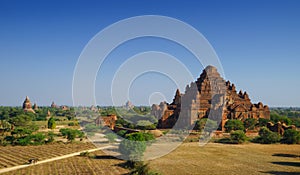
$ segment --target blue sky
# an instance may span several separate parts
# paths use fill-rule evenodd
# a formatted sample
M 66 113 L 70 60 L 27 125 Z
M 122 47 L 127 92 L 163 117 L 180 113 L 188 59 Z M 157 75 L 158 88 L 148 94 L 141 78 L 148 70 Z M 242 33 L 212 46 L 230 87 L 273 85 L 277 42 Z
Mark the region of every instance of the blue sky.
M 246 90 L 254 103 L 260 101 L 271 106 L 300 106 L 299 78 L 300 72 L 299 66 L 300 60 L 300 2 L 288 0 L 228 1 L 215 0 L 211 1 L 160 1 L 156 0 L 148 1 L 73 1 L 69 0 L 55 1 L 26 1 L 0 0 L 0 83 L 0 105 L 21 105 L 26 95 L 40 105 L 49 105 L 53 100 L 58 104 L 72 104 L 72 82 L 74 69 L 80 53 L 91 38 L 104 28 L 122 19 L 140 15 L 163 15 L 179 19 L 191 25 L 203 34 L 214 48 L 220 59 L 226 78 L 235 83 L 238 89 Z M 143 51 L 154 50 L 169 53 L 176 56 L 191 70 L 193 77 L 197 78 L 203 69 L 201 65 L 196 64 L 191 54 L 174 43 L 154 38 L 144 38 L 123 44 L 110 55 L 101 67 L 96 80 L 96 95 L 97 103 L 101 105 L 110 105 L 111 101 L 109 96 L 111 79 L 118 68 L 125 59 Z M 130 97 L 134 104 L 148 104 L 150 94 L 160 90 L 168 101 L 172 100 L 176 87 L 172 81 L 166 77 L 156 74 L 146 74 L 133 81 Z

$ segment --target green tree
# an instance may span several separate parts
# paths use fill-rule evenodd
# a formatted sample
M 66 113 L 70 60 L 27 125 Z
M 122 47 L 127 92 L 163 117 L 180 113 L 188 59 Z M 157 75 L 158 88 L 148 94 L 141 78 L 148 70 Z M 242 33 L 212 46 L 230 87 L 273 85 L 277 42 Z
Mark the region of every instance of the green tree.
M 125 130 L 121 130 L 117 132 L 117 136 L 118 135 L 122 137 L 124 137 L 126 135 L 127 131 Z
M 156 129 L 156 124 L 155 124 L 148 120 L 139 120 L 137 123 L 137 127 L 138 129 L 147 130 L 151 130 Z
M 84 137 L 84 133 L 80 131 L 75 129 L 63 128 L 61 130 L 60 128 L 60 133 L 68 139 L 68 141 L 74 141 L 76 137 L 82 138 Z
M 45 143 L 45 140 L 46 136 L 42 133 L 38 133 L 36 134 L 30 136 L 30 137 L 34 145 L 40 145 Z
M 268 122 L 270 122 L 270 120 L 268 119 L 263 118 L 259 118 L 258 120 L 258 124 L 260 127 L 264 127 L 262 126 L 266 127 Z
M 276 113 L 271 113 L 270 118 L 271 116 L 271 120 L 275 123 L 279 122 L 284 123 L 288 125 L 291 125 L 292 124 L 292 120 L 286 116 L 281 116 Z
M 232 131 L 230 134 L 231 141 L 237 143 L 242 143 L 246 141 L 247 139 L 246 135 L 245 135 L 244 131 L 240 130 L 235 130 L 237 131 Z
M 32 119 L 29 115 L 23 114 L 19 114 L 21 115 L 18 115 L 15 117 L 10 118 L 10 121 L 8 121 L 16 126 L 25 126 L 29 125 L 32 120 Z
M 244 128 L 247 129 L 253 130 L 257 122 L 257 120 L 253 118 L 247 118 L 244 122 Z
M 76 137 L 76 131 L 72 130 L 69 130 L 69 132 L 67 132 L 67 137 L 68 141 L 74 141 Z
M 253 139 L 255 140 L 252 141 L 259 143 L 268 144 L 275 143 L 279 142 L 281 138 L 279 134 L 271 131 L 267 128 L 266 127 L 262 127 L 259 132 L 259 136 Z
M 17 144 L 22 146 L 26 146 L 30 144 L 31 140 L 32 139 L 28 136 L 18 139 Z
M 210 132 L 211 132 L 216 129 L 217 129 L 217 122 L 213 120 L 207 118 L 203 118 L 201 119 L 196 121 L 195 126 L 194 128 L 199 131 L 201 131 L 205 129 L 205 131 Z
M 141 162 L 135 162 L 134 166 L 130 173 L 128 174 L 131 175 L 160 175 L 159 173 L 151 171 L 149 165 L 144 163 L 145 162 L 139 161 Z
M 300 132 L 296 130 L 292 129 L 289 129 L 285 131 L 283 136 L 282 143 L 293 144 L 295 144 L 300 143 Z
M 54 118 L 52 116 L 50 119 L 49 117 L 48 124 L 48 129 L 55 129 L 56 127 L 56 122 Z
M 47 143 L 51 143 L 55 140 L 54 137 L 55 139 L 55 134 L 52 132 L 48 132 L 48 133 L 47 137 L 48 135 L 47 139 Z
M 133 161 L 137 161 L 141 159 L 145 150 L 146 150 L 146 141 L 149 141 L 151 138 L 148 133 L 144 133 L 139 132 L 135 133 L 127 134 L 124 140 L 120 143 L 119 148 L 119 149 L 121 153 L 124 157 L 123 158 Z
M 225 126 L 224 126 L 227 132 L 231 132 L 233 130 L 244 130 L 244 126 L 242 121 L 241 120 L 231 119 L 229 120 L 225 123 Z
M 15 136 L 21 137 L 32 134 L 33 131 L 31 129 L 20 127 L 16 128 L 10 133 L 13 135 L 17 135 Z

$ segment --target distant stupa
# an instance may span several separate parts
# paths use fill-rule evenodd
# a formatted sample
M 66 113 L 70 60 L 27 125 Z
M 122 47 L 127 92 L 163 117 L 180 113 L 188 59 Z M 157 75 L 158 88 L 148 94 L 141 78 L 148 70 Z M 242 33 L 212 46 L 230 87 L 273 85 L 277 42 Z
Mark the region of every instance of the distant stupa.
M 33 108 L 35 111 L 38 110 L 38 107 L 36 103 L 34 103 Z
M 134 107 L 134 105 L 129 101 L 127 101 L 125 105 L 125 108 L 129 110 L 129 109 L 133 109 Z
M 54 102 L 54 100 L 51 104 L 51 108 L 57 108 L 57 106 Z
M 34 113 L 36 112 L 32 109 L 32 105 L 28 96 L 27 95 L 23 103 L 23 110 L 26 112 L 30 112 Z

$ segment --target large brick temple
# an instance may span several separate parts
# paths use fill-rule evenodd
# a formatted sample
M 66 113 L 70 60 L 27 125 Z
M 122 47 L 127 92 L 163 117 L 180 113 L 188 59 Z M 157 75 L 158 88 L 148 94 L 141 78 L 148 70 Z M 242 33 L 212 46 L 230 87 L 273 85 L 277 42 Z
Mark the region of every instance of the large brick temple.
M 159 105 L 153 103 L 151 113 L 159 120 L 158 127 L 161 128 L 172 128 L 176 122 L 184 126 L 191 126 L 196 120 L 209 117 L 211 119 L 221 119 L 219 129 L 224 131 L 224 125 L 228 119 L 235 119 L 244 120 L 248 118 L 255 118 L 253 119 L 263 118 L 270 119 L 270 111 L 268 106 L 261 103 L 256 104 L 252 104 L 247 92 L 240 91 L 237 93 L 235 85 L 230 83 L 229 81 L 225 81 L 220 75 L 215 67 L 211 66 L 207 66 L 197 80 L 186 87 L 185 93 L 183 94 L 177 89 L 172 103 L 161 102 Z

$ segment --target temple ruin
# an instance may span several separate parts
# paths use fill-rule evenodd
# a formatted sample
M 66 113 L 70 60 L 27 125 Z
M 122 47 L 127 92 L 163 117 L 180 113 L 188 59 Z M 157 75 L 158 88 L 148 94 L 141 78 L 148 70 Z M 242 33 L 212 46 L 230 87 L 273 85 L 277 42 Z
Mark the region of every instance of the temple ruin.
M 270 111 L 268 106 L 261 103 L 255 104 L 251 103 L 249 96 L 246 92 L 241 91 L 237 92 L 234 84 L 229 81 L 225 81 L 220 75 L 215 67 L 211 66 L 207 66 L 197 80 L 186 87 L 184 95 L 177 89 L 172 103 L 161 102 L 160 104 L 153 104 L 152 107 L 151 114 L 155 116 L 159 121 L 158 126 L 160 128 L 172 128 L 177 123 L 184 126 L 192 126 L 196 120 L 209 117 L 211 119 L 218 120 L 220 121 L 219 130 L 224 130 L 224 125 L 228 119 L 238 119 L 243 121 L 248 118 L 252 118 L 256 119 L 261 118 L 270 119 Z

